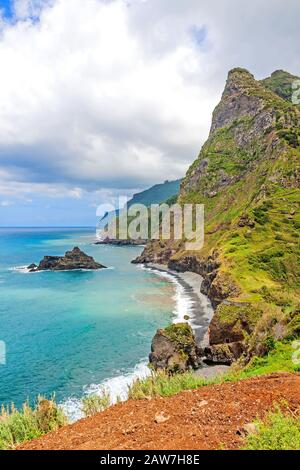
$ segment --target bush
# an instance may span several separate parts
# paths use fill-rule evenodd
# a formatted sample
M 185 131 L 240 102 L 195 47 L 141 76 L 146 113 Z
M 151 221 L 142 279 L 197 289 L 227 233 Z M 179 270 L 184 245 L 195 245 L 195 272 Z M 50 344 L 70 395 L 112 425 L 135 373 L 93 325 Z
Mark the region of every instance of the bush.
M 292 413 L 290 410 L 285 413 L 278 409 L 278 410 L 269 414 L 265 420 L 257 423 L 258 433 L 248 436 L 244 450 L 300 450 L 300 417 L 299 413 Z
M 11 449 L 28 440 L 39 437 L 64 425 L 68 422 L 61 409 L 59 409 L 54 400 L 47 400 L 40 396 L 33 408 L 27 403 L 24 404 L 21 410 L 16 409 L 14 405 L 7 407 L 2 406 L 0 417 L 0 450 Z
M 271 201 L 264 201 L 262 204 L 254 209 L 253 210 L 254 220 L 261 225 L 265 225 L 270 219 L 268 213 L 269 209 L 273 208 L 271 207 L 273 206 Z
M 280 281 L 286 280 L 287 276 L 287 269 L 285 263 L 286 258 L 286 254 L 283 250 L 279 250 L 275 248 L 271 248 L 252 256 L 249 260 L 249 264 L 257 268 L 262 269 L 270 273 L 273 279 Z
M 85 397 L 82 399 L 83 411 L 86 417 L 92 416 L 103 411 L 109 407 L 111 402 L 109 392 L 103 389 L 100 394 L 101 395 L 92 395 Z

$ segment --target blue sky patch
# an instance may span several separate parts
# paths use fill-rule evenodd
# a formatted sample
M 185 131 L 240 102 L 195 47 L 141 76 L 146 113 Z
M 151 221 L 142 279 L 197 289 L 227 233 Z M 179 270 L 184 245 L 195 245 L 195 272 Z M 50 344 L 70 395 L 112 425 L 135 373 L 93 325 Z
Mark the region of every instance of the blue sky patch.
M 4 12 L 4 15 L 9 18 L 10 17 L 12 16 L 12 1 L 10 0 L 0 0 L 0 10 L 1 8 Z
M 196 25 L 193 25 L 191 29 L 191 34 L 193 39 L 196 43 L 198 46 L 202 46 L 206 40 L 208 32 L 206 26 L 202 26 L 200 27 Z

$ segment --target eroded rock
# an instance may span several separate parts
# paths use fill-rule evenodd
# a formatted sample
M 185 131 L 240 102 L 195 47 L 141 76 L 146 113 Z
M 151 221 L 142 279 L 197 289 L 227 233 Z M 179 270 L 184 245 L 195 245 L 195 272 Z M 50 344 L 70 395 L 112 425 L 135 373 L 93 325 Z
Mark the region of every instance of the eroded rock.
M 93 257 L 89 256 L 82 251 L 77 247 L 72 250 L 66 252 L 64 256 L 45 256 L 38 266 L 32 263 L 28 268 L 30 272 L 50 270 L 48 271 L 62 271 L 83 269 L 92 270 L 96 270 L 106 268 L 103 265 L 95 261 Z
M 197 369 L 200 364 L 197 347 L 192 329 L 187 323 L 181 323 L 179 324 L 175 324 L 163 329 L 158 330 L 152 341 L 151 352 L 149 359 L 151 365 L 154 370 L 164 370 L 171 373 L 181 372 L 185 372 L 192 369 Z

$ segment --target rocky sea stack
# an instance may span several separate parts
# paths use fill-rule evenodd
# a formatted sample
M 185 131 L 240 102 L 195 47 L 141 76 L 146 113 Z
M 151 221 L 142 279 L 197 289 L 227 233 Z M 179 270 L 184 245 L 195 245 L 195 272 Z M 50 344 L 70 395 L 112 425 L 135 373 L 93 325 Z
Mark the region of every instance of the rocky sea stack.
M 171 325 L 164 329 L 158 330 L 152 341 L 151 352 L 149 359 L 151 366 L 154 370 L 163 370 L 172 373 L 185 372 L 189 370 L 199 368 L 200 364 L 197 345 L 196 344 L 192 329 L 187 323 L 180 323 Z
M 54 271 L 63 271 L 84 269 L 91 270 L 97 270 L 107 268 L 94 260 L 93 257 L 89 256 L 82 251 L 77 247 L 70 251 L 67 251 L 64 256 L 45 256 L 39 265 L 31 264 L 28 268 L 30 272 L 43 271 L 47 270 Z

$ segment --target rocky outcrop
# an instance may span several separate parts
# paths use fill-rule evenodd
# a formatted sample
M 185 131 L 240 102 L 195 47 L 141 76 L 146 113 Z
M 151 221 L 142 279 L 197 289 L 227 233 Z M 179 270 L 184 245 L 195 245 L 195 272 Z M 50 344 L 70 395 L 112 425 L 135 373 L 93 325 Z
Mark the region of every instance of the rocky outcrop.
M 243 354 L 245 350 L 245 346 L 243 342 L 235 342 L 233 343 L 228 343 L 216 345 L 211 345 L 206 348 L 202 351 L 202 356 L 207 364 L 215 364 L 230 365 L 238 359 Z
M 163 329 L 158 330 L 152 341 L 151 352 L 149 359 L 151 367 L 155 370 L 164 370 L 171 373 L 185 372 L 192 369 L 197 369 L 201 362 L 199 358 L 199 353 L 191 327 L 186 323 L 182 323 L 180 324 L 175 324 Z
M 107 237 L 105 239 L 95 242 L 95 245 L 105 245 L 124 246 L 142 246 L 147 244 L 147 240 L 140 239 L 134 240 L 130 239 L 126 240 L 114 239 Z
M 176 247 L 173 241 L 171 240 L 166 241 L 162 240 L 155 241 L 149 242 L 143 251 L 142 254 L 132 261 L 133 264 L 156 264 L 167 265 L 170 259 L 176 252 Z
M 96 270 L 106 268 L 103 265 L 95 261 L 93 257 L 89 256 L 82 251 L 76 246 L 72 251 L 67 251 L 64 256 L 45 256 L 39 265 L 31 264 L 28 268 L 30 272 L 41 271 L 64 271 L 84 269 L 91 270 Z

